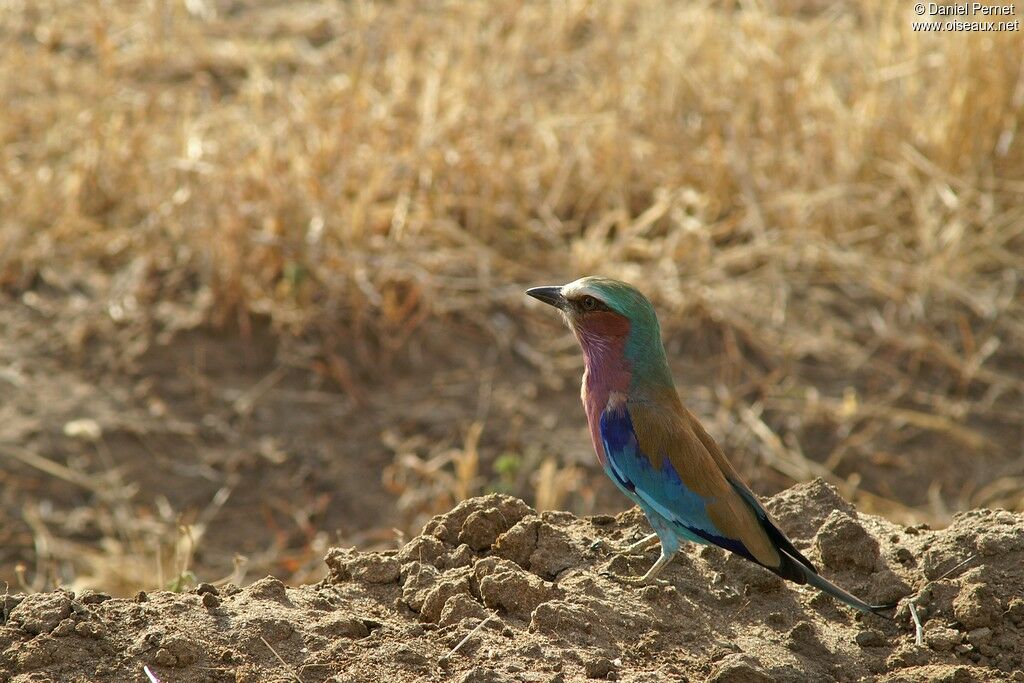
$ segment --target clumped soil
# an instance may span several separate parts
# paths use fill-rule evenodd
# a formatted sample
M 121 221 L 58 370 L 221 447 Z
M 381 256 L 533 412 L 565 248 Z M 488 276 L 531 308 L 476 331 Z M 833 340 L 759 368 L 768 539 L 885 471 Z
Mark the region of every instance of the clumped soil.
M 191 593 L 154 592 L 123 600 L 92 591 L 4 596 L 0 637 L 0 679 L 17 682 L 145 680 L 144 665 L 165 683 L 195 681 L 388 681 L 457 680 L 463 682 L 704 679 L 722 681 L 853 680 L 910 681 L 1024 680 L 1024 515 L 998 510 L 975 510 L 957 515 L 948 528 L 905 527 L 854 510 L 828 485 L 818 480 L 789 489 L 768 500 L 767 506 L 801 549 L 832 579 L 873 603 L 902 599 L 893 621 L 856 613 L 815 591 L 786 584 L 763 569 L 712 548 L 689 547 L 663 574 L 668 585 L 636 588 L 621 585 L 601 572 L 641 573 L 656 558 L 656 550 L 628 558 L 615 552 L 649 531 L 638 510 L 584 518 L 561 512 L 538 513 L 519 499 L 495 494 L 471 499 L 432 520 L 400 550 L 376 553 L 334 548 L 325 556 L 329 576 L 317 584 L 291 588 L 271 576 L 245 587 L 201 585 Z M 907 599 L 914 599 L 923 625 L 923 643 L 918 646 Z

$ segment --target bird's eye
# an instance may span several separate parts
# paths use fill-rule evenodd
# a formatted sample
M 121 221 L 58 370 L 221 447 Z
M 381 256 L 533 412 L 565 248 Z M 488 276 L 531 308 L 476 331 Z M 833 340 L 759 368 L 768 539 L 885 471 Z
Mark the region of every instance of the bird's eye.
M 591 311 L 595 310 L 598 306 L 598 300 L 592 296 L 587 295 L 581 298 L 581 305 L 584 310 Z

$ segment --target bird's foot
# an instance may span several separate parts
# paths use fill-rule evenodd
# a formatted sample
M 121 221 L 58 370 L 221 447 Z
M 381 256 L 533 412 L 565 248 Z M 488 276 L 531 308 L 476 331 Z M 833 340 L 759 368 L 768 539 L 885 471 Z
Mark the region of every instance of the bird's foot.
M 668 581 L 647 575 L 639 576 L 629 576 L 615 573 L 609 570 L 601 571 L 600 575 L 611 579 L 623 584 L 637 586 L 645 586 L 649 585 L 666 586 L 670 585 Z
M 651 534 L 632 544 L 619 553 L 625 555 L 633 555 L 642 554 L 649 549 L 660 544 L 659 538 L 657 534 Z
M 645 551 L 659 543 L 657 534 L 652 534 L 624 548 L 616 547 L 602 539 L 595 540 L 590 546 L 590 550 L 594 551 L 598 550 L 619 556 L 627 557 L 632 556 L 642 555 Z

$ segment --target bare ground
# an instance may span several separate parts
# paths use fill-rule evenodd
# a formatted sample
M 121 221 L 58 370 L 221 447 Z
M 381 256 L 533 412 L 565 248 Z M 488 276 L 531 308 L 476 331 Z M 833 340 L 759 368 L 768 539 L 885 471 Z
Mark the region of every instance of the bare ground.
M 906 527 L 854 511 L 828 484 L 816 481 L 781 492 L 767 503 L 770 510 L 828 576 L 874 602 L 912 597 L 923 625 L 923 644 L 917 645 L 907 600 L 902 601 L 894 621 L 856 614 L 812 590 L 795 588 L 754 565 L 712 549 L 688 548 L 664 573 L 668 586 L 624 587 L 599 573 L 607 567 L 620 572 L 641 572 L 656 556 L 624 557 L 610 554 L 648 530 L 637 512 L 579 518 L 567 513 L 538 513 L 520 500 L 497 495 L 471 499 L 429 522 L 422 533 L 399 550 L 373 554 L 336 548 L 326 554 L 330 575 L 318 584 L 290 588 L 271 576 L 245 587 L 202 585 L 186 595 L 160 591 L 120 600 L 94 591 L 6 595 L 0 632 L 0 677 L 16 682 L 141 680 L 145 665 L 163 682 L 214 681 L 278 681 L 457 680 L 465 682 L 623 680 L 795 681 L 800 680 L 963 681 L 1021 680 L 1024 663 L 1024 570 L 1024 516 L 996 509 L 961 513 L 946 530 Z

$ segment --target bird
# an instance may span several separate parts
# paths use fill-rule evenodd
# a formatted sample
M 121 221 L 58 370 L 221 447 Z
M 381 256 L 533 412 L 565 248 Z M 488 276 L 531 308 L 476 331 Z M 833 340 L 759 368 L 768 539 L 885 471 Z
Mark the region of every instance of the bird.
M 657 315 L 651 302 L 634 286 L 611 278 L 588 276 L 560 286 L 530 287 L 525 294 L 560 310 L 582 349 L 584 362 L 581 396 L 597 458 L 613 484 L 642 510 L 655 532 L 627 549 L 628 554 L 660 542 L 661 555 L 642 577 L 611 575 L 625 584 L 665 583 L 656 577 L 680 550 L 683 541 L 723 548 L 763 567 L 790 582 L 814 586 L 858 611 L 883 616 L 896 605 L 871 605 L 827 580 L 787 537 L 727 459 L 722 449 L 682 402 L 669 367 Z

